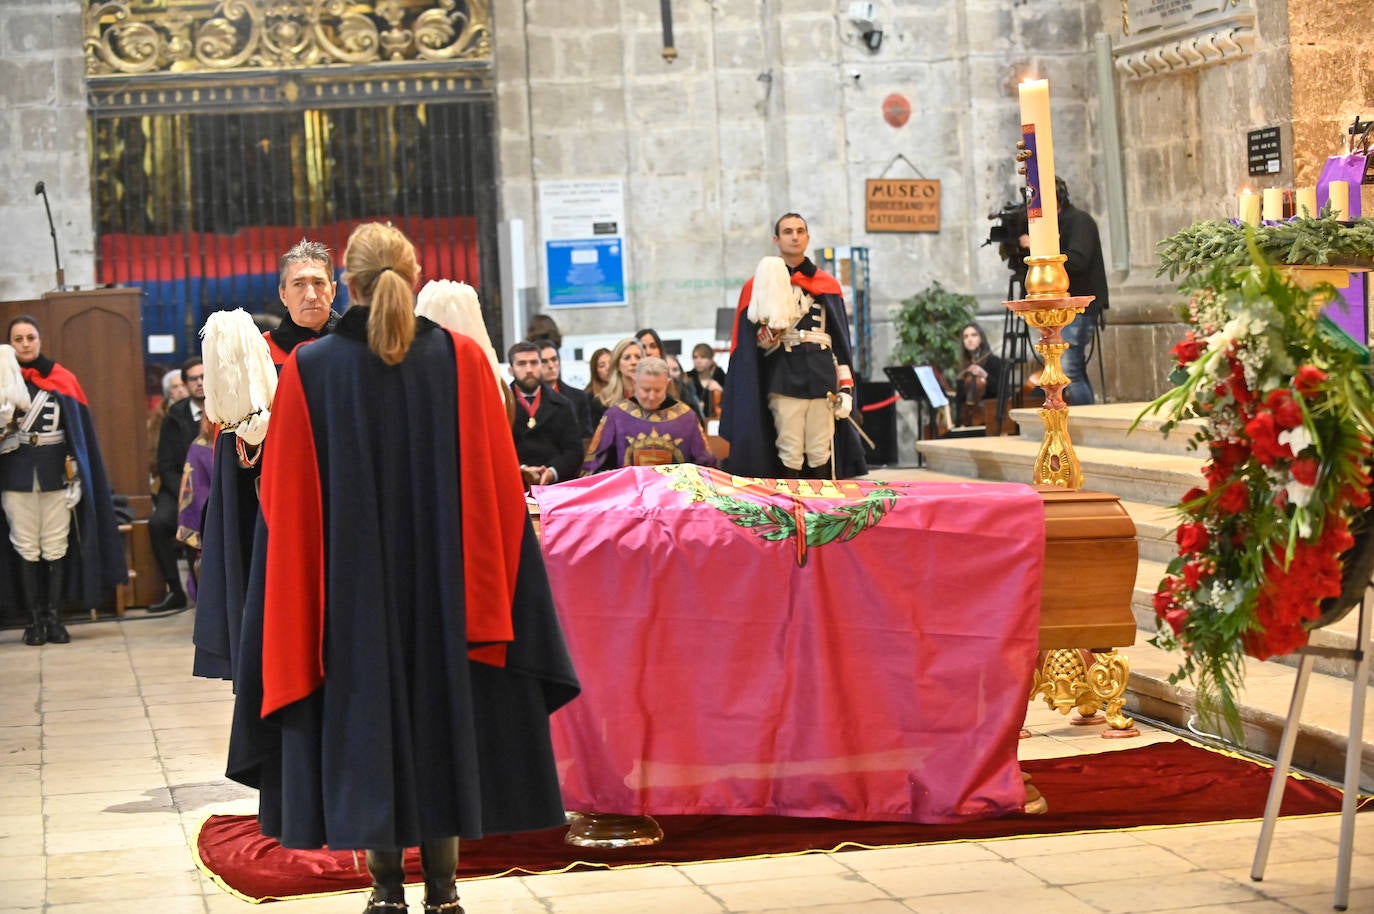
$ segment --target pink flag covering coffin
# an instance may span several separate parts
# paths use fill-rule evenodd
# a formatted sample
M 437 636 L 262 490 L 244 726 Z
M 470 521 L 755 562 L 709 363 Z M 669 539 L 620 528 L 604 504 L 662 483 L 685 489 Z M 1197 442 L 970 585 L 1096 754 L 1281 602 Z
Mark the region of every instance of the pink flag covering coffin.
M 1026 799 L 1016 753 L 1036 653 L 1045 525 L 1042 498 L 1031 487 L 1009 484 L 830 482 L 742 479 L 715 470 L 688 465 L 620 470 L 533 491 L 541 511 L 544 552 L 559 613 L 583 687 L 583 695 L 552 718 L 566 808 L 590 812 L 636 814 L 763 814 L 939 823 L 999 815 L 1019 809 Z

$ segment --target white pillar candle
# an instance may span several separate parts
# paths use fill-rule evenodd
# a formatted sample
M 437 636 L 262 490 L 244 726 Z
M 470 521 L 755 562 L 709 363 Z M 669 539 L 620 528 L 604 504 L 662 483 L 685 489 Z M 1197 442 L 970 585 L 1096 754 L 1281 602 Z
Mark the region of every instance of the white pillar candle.
M 1239 196 L 1238 218 L 1241 223 L 1253 226 L 1258 226 L 1260 219 L 1260 197 L 1246 187 Z
M 1027 79 L 1018 86 L 1022 129 L 1022 139 L 1026 149 L 1034 153 L 1025 161 L 1027 186 L 1033 193 L 1027 207 L 1031 256 L 1036 258 L 1059 255 L 1059 236 L 1057 220 L 1057 205 L 1048 81 Z
M 1341 180 L 1331 180 L 1328 185 L 1329 205 L 1332 211 L 1332 217 L 1339 220 L 1349 220 L 1349 185 L 1347 181 Z
M 1316 218 L 1318 211 L 1316 200 L 1317 198 L 1315 186 L 1297 189 L 1296 215 L 1305 218 Z
M 1283 217 L 1283 191 L 1279 188 L 1266 188 L 1262 191 L 1263 201 L 1263 220 L 1268 221 L 1280 221 Z

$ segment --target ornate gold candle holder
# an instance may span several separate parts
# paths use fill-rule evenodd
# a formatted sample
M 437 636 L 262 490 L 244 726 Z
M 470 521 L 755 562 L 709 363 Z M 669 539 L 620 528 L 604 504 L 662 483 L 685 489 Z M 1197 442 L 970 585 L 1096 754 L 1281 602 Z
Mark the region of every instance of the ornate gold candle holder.
M 1077 490 L 1083 487 L 1083 476 L 1071 442 L 1068 426 L 1068 408 L 1062 397 L 1063 388 L 1070 382 L 1061 366 L 1062 355 L 1069 346 L 1062 338 L 1061 331 L 1092 302 L 1094 296 L 1068 296 L 1068 277 L 1064 268 L 1065 254 L 1027 258 L 1026 298 L 1003 303 L 1041 333 L 1034 346 L 1044 362 L 1039 385 L 1045 391 L 1045 403 L 1040 414 L 1045 431 L 1033 470 L 1033 483 Z

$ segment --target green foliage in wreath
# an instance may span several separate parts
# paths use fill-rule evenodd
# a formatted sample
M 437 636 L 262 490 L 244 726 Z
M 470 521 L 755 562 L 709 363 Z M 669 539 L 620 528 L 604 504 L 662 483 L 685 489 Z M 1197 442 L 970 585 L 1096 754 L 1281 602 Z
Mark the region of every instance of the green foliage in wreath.
M 1343 222 L 1328 218 L 1295 218 L 1284 221 L 1263 223 L 1252 230 L 1254 245 L 1265 262 L 1284 265 L 1374 267 L 1374 219 L 1366 218 Z M 1204 273 L 1216 267 L 1231 270 L 1247 267 L 1251 261 L 1244 226 L 1235 221 L 1201 221 L 1157 243 L 1160 275 L 1166 274 L 1172 279 L 1184 274 Z
M 948 374 L 958 365 L 961 351 L 960 329 L 975 319 L 977 301 L 973 296 L 946 290 L 939 281 L 934 281 L 926 289 L 905 300 L 894 321 L 899 342 L 893 352 L 893 360 L 900 364 L 933 365 Z

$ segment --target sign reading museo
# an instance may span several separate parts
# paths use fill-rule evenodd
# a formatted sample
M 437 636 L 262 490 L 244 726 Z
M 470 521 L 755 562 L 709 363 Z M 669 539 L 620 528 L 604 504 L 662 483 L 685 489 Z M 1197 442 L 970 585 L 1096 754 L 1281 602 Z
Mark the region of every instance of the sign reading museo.
M 549 307 L 626 305 L 626 295 L 623 182 L 618 179 L 540 181 L 539 189 L 541 238 L 544 250 L 545 278 Z
M 939 180 L 911 179 L 868 179 L 865 188 L 865 215 L 867 232 L 940 232 L 940 184 Z

